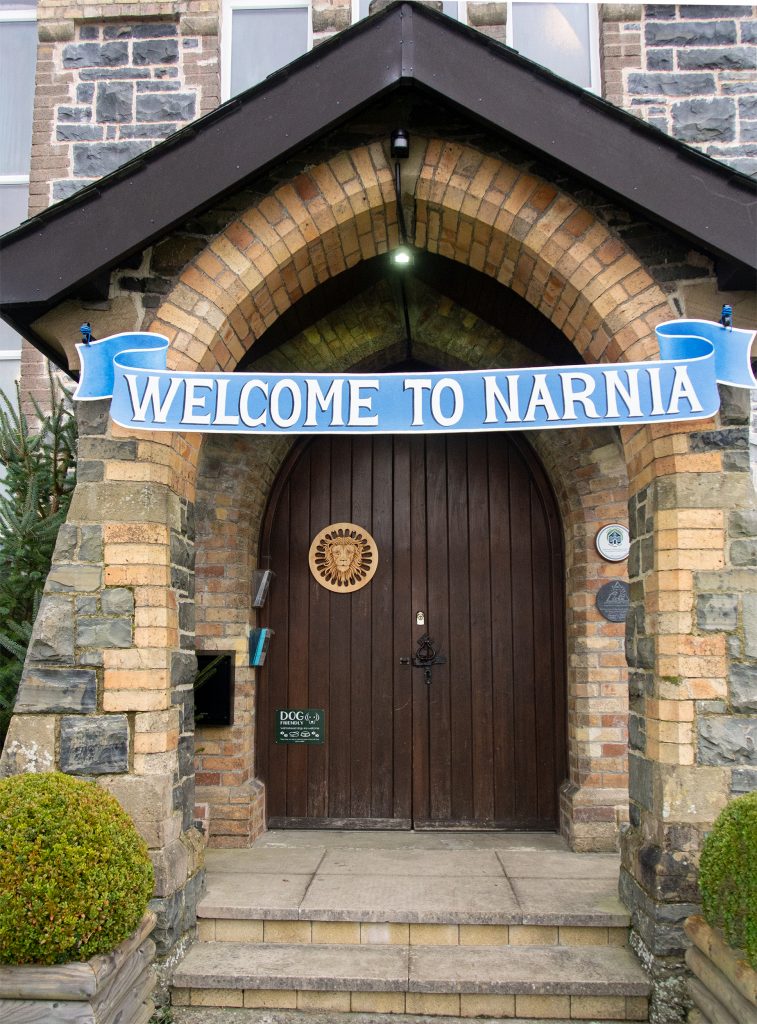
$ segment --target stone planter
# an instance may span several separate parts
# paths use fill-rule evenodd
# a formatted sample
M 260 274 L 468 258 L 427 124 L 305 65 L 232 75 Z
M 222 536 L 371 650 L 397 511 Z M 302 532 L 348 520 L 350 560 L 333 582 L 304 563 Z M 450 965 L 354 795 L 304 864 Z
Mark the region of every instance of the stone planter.
M 122 942 L 112 953 L 96 956 L 85 962 L 60 964 L 55 966 L 0 966 L 0 1019 L 5 1024 L 147 1024 L 155 1009 L 151 996 L 156 981 L 151 966 L 155 952 L 155 944 L 149 937 L 155 925 L 156 917 L 148 911 L 134 934 Z
M 700 915 L 687 918 L 684 926 L 686 934 L 694 945 L 686 951 L 686 962 L 694 976 L 686 983 L 695 1008 L 689 1014 L 689 1024 L 757 1024 L 757 972 L 742 959 L 737 951 L 728 946 L 720 932 L 710 927 Z

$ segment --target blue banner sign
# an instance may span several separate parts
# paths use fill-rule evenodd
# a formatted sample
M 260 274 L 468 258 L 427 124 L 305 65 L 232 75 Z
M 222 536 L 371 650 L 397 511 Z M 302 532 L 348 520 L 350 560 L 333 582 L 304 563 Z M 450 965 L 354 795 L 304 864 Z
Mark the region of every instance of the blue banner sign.
M 83 367 L 75 398 L 81 401 L 112 397 L 111 416 L 118 424 L 132 429 L 273 434 L 457 432 L 534 429 L 709 419 L 720 408 L 717 382 L 750 389 L 757 386 L 749 361 L 754 332 L 728 328 L 709 321 L 680 320 L 662 324 L 656 330 L 662 359 L 648 362 L 431 373 L 341 374 L 309 373 L 278 374 L 180 372 L 165 368 L 169 342 L 161 335 L 145 333 L 121 334 L 77 346 Z

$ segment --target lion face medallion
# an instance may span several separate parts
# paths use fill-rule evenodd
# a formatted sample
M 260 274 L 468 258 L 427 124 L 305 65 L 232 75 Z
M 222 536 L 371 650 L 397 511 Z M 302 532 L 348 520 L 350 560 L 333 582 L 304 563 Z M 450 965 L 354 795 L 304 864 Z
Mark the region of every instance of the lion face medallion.
M 364 529 L 352 523 L 334 523 L 319 532 L 312 542 L 309 553 L 309 565 L 314 578 L 324 587 L 335 592 L 350 593 L 363 587 L 371 580 L 377 569 L 378 555 L 376 544 L 372 536 Z

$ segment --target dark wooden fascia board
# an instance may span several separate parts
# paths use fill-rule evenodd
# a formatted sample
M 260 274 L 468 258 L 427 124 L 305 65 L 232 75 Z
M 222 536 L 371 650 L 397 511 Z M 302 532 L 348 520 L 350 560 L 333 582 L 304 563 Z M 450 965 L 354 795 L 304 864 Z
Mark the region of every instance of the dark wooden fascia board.
M 59 204 L 0 240 L 1 277 L 0 292 L 3 306 L 39 302 L 55 304 L 83 281 L 107 267 L 113 267 L 225 195 L 231 194 L 257 175 L 395 86 L 402 80 L 402 46 L 397 46 L 396 18 L 383 17 L 370 32 L 354 36 L 351 45 L 324 45 L 261 85 L 243 100 L 235 99 L 97 183 L 90 193 Z
M 756 263 L 755 183 L 647 126 L 629 114 L 578 89 L 469 28 L 420 7 L 400 2 L 325 43 L 249 92 L 224 105 L 98 183 L 91 190 L 58 205 L 0 240 L 0 295 L 4 317 L 23 329 L 23 306 L 52 307 L 97 273 L 116 266 L 201 210 L 234 191 L 390 91 L 411 83 L 534 152 L 548 157 L 601 190 L 666 225 L 712 253 L 748 267 Z

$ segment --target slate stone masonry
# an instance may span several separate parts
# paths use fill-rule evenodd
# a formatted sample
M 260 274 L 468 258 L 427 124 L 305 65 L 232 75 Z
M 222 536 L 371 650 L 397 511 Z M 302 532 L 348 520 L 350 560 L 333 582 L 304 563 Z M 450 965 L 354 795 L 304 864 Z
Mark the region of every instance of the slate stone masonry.
M 63 71 L 71 72 L 72 103 L 58 105 L 54 127 L 54 142 L 69 146 L 70 177 L 52 181 L 52 201 L 64 198 L 148 149 L 198 116 L 198 88 L 186 85 L 182 57 L 199 45 L 199 38 L 190 36 L 180 37 L 176 22 L 157 21 L 153 22 L 77 26 L 77 39 L 61 48 L 59 56 Z
M 757 175 L 757 8 L 750 5 L 642 5 L 640 23 L 623 23 L 615 29 L 618 45 L 629 39 L 641 49 L 635 66 L 630 60 L 619 73 L 618 94 L 608 97 L 680 141 L 689 144 L 747 174 Z

